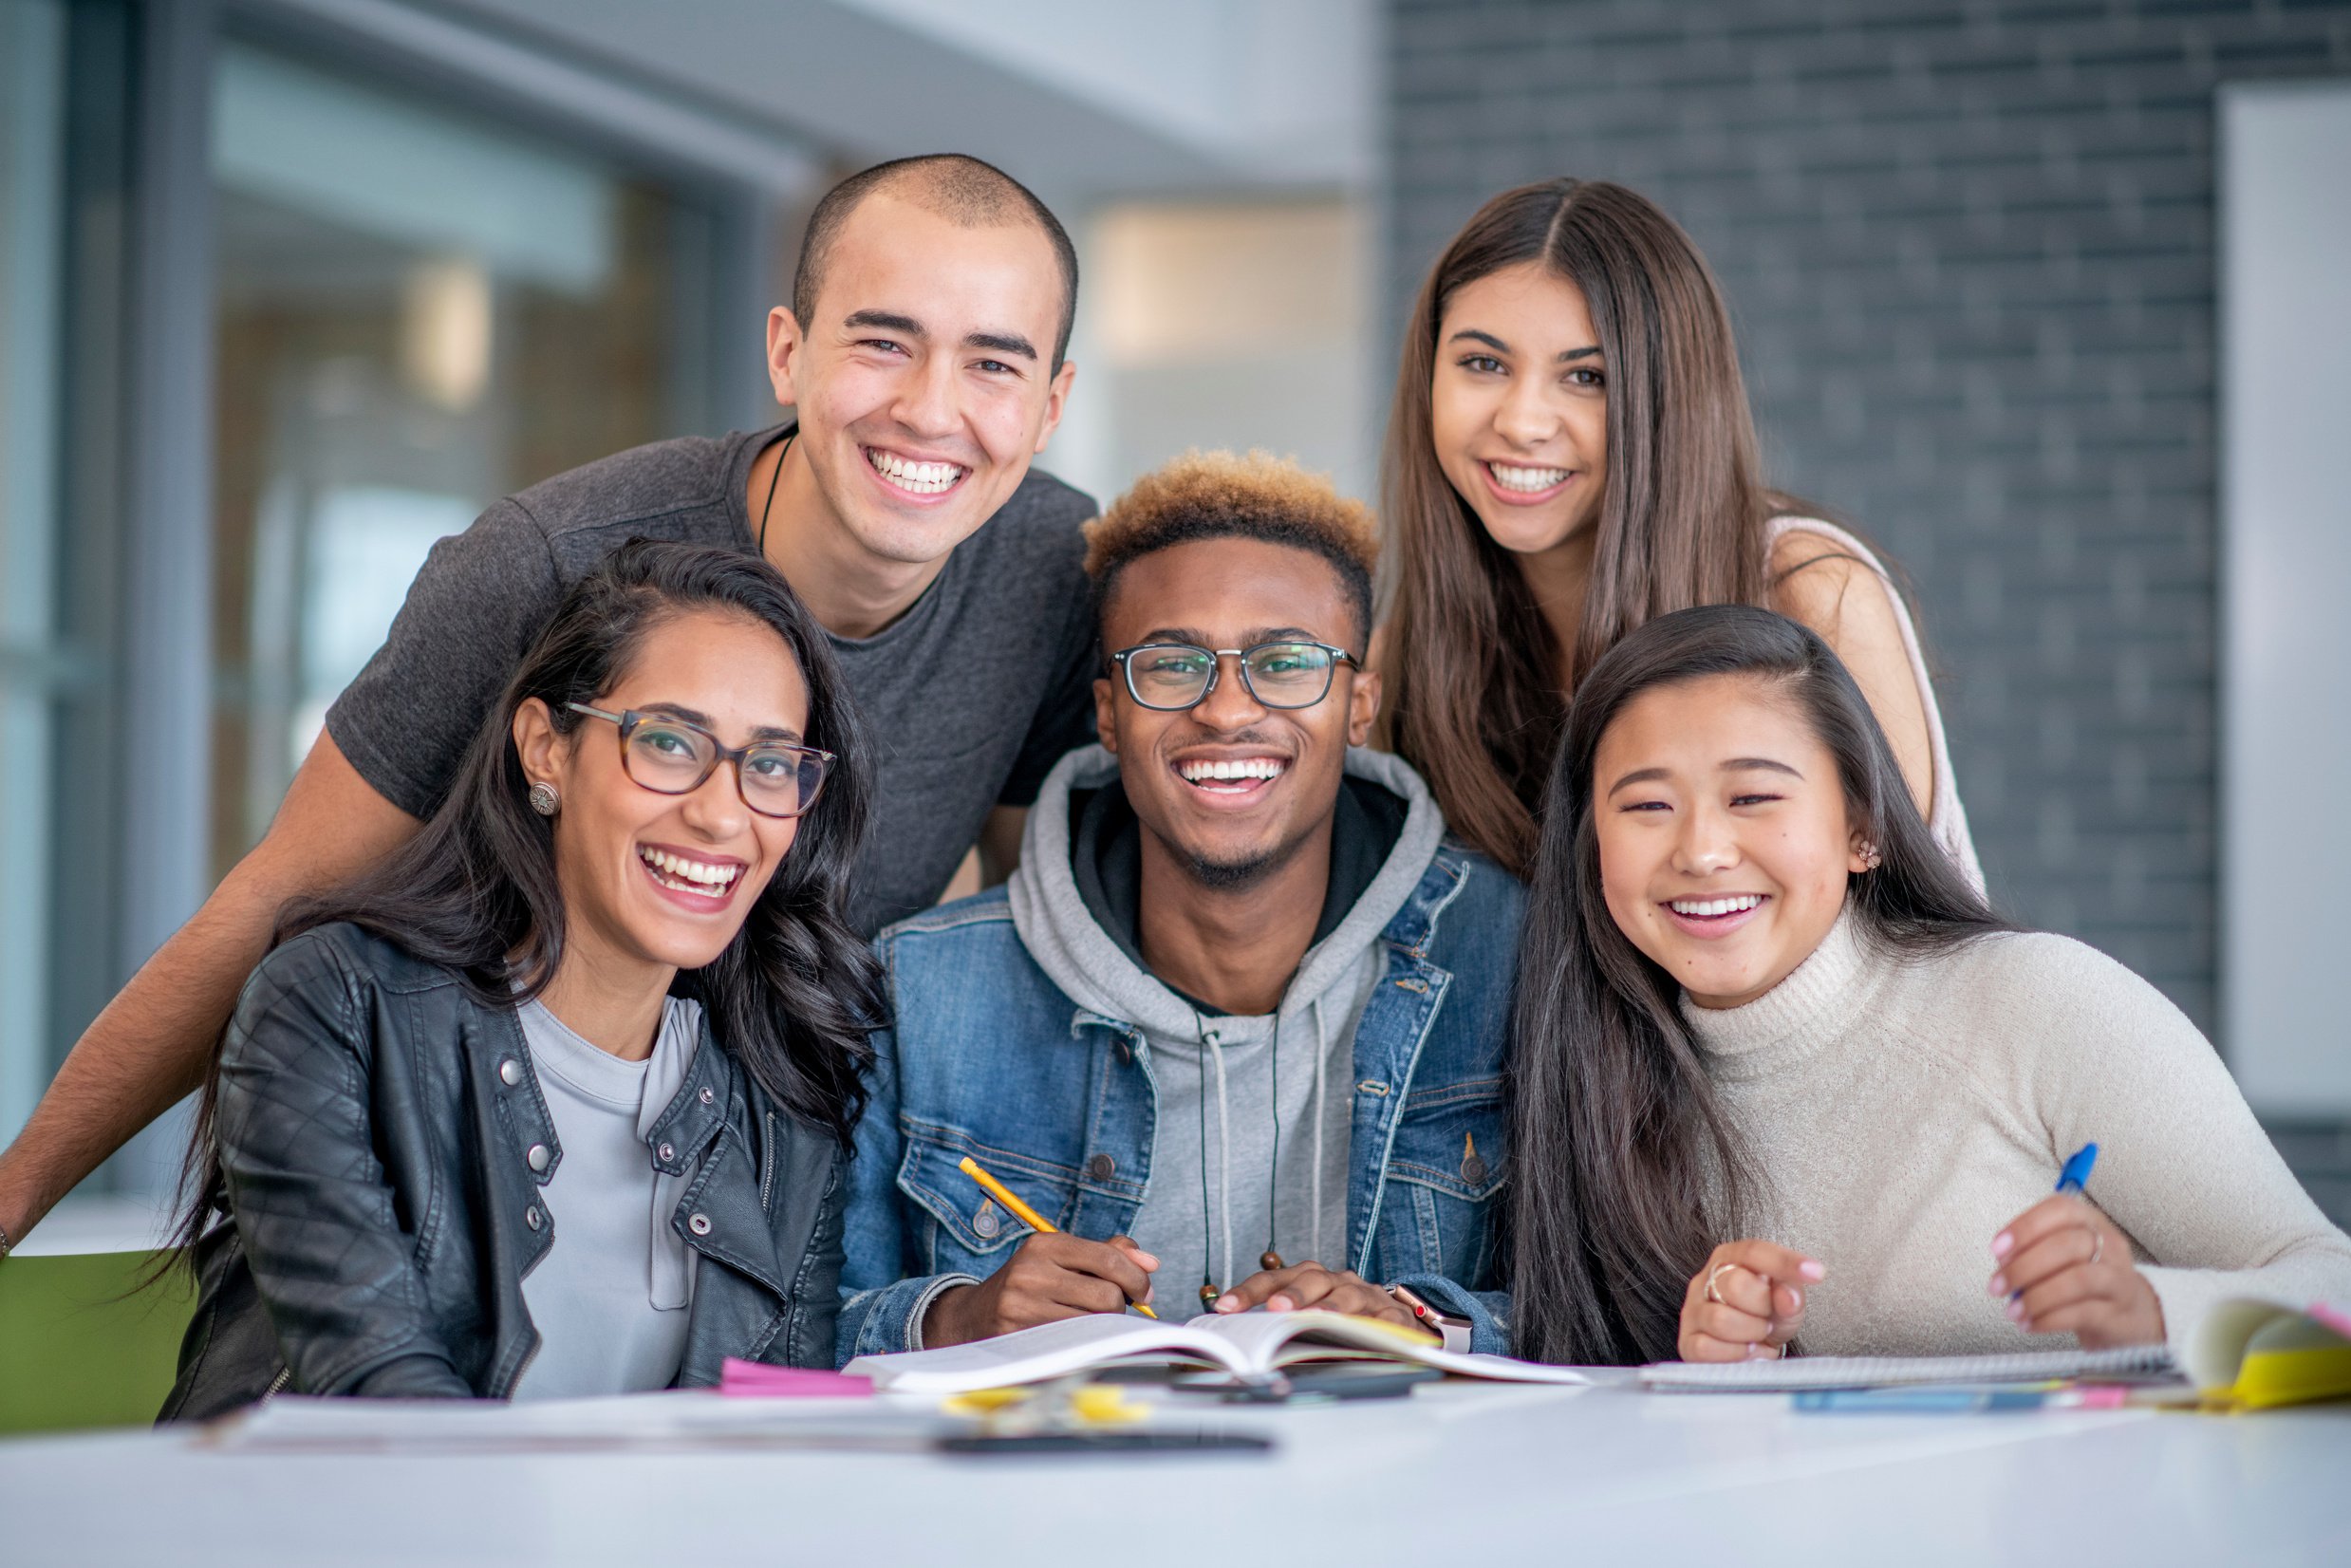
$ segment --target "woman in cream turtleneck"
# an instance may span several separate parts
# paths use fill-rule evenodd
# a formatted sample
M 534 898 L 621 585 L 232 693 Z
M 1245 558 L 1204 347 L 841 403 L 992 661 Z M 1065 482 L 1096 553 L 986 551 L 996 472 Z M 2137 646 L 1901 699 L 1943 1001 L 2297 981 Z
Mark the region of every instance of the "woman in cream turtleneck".
M 2149 984 L 2085 944 L 2001 924 L 1927 832 L 1865 700 L 1825 644 L 1797 624 L 1755 607 L 1712 606 L 1658 618 L 1625 639 L 1584 679 L 1554 775 L 1527 912 L 1512 1072 L 1514 1334 L 1519 1353 L 1554 1361 L 1732 1360 L 1785 1353 L 1969 1354 L 2075 1341 L 2091 1348 L 2181 1340 L 2225 1297 L 2351 1300 L 2351 1239 L 2326 1222 L 2276 1155 L 2208 1041 Z M 2049 1195 L 2063 1160 L 2093 1140 L 2104 1150 L 2084 1197 Z

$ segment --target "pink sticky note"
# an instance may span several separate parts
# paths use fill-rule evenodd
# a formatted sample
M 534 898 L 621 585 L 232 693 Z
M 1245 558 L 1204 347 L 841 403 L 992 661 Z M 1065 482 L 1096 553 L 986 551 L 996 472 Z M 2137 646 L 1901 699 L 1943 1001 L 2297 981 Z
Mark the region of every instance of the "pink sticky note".
M 2322 1324 L 2347 1338 L 2351 1338 L 2351 1311 L 2325 1303 L 2313 1303 L 2307 1310 L 2307 1315 Z
M 728 1396 L 793 1397 L 860 1397 L 873 1394 L 872 1379 L 827 1370 L 773 1366 L 728 1357 L 723 1365 L 719 1392 Z

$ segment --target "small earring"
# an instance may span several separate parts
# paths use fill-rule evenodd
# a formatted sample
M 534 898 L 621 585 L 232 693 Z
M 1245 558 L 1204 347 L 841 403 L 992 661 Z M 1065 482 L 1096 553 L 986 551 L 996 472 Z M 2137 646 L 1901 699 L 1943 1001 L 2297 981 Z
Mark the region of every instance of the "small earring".
M 1875 869 L 1881 864 L 1881 856 L 1878 847 L 1872 842 L 1864 841 L 1857 846 L 1857 849 L 1865 864 L 1865 869 Z
M 532 809 L 542 816 L 552 817 L 557 813 L 560 804 L 558 793 L 551 784 L 542 781 L 532 785 L 527 793 L 527 800 Z

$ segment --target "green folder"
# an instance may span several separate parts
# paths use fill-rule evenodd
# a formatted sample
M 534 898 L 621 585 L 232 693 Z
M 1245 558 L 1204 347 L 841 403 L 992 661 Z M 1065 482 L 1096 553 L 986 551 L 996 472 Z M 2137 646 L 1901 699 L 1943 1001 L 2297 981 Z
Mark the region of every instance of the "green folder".
M 186 1271 L 176 1267 L 153 1285 L 140 1286 L 157 1259 L 150 1251 L 50 1256 L 18 1255 L 0 1260 L 0 1434 L 151 1425 L 174 1381 L 179 1345 L 194 1306 L 194 1285 Z

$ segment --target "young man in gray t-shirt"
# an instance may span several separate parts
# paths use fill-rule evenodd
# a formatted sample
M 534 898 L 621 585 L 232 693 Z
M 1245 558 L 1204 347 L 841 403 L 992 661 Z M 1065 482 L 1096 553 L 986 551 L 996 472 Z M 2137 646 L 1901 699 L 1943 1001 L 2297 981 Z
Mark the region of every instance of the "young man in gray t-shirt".
M 636 535 L 730 542 L 763 551 L 831 634 L 880 763 L 878 820 L 854 882 L 853 920 L 869 931 L 937 898 L 975 842 L 990 873 L 1008 870 L 1027 804 L 1059 753 L 1090 737 L 1092 630 L 1078 528 L 1094 510 L 1089 498 L 1029 467 L 1058 423 L 1074 369 L 1066 360 L 1077 270 L 1067 233 L 1030 192 L 978 159 L 944 156 L 883 165 L 836 186 L 812 216 L 790 307 L 771 312 L 767 351 L 774 393 L 798 422 L 758 434 L 663 442 L 598 461 L 506 498 L 432 552 L 383 647 L 334 706 L 267 835 L 90 1026 L 0 1167 L 0 1253 L 106 1156 L 200 1081 L 208 1052 L 287 898 L 345 881 L 402 844 L 439 803 L 482 716 L 563 592 L 611 550 Z

